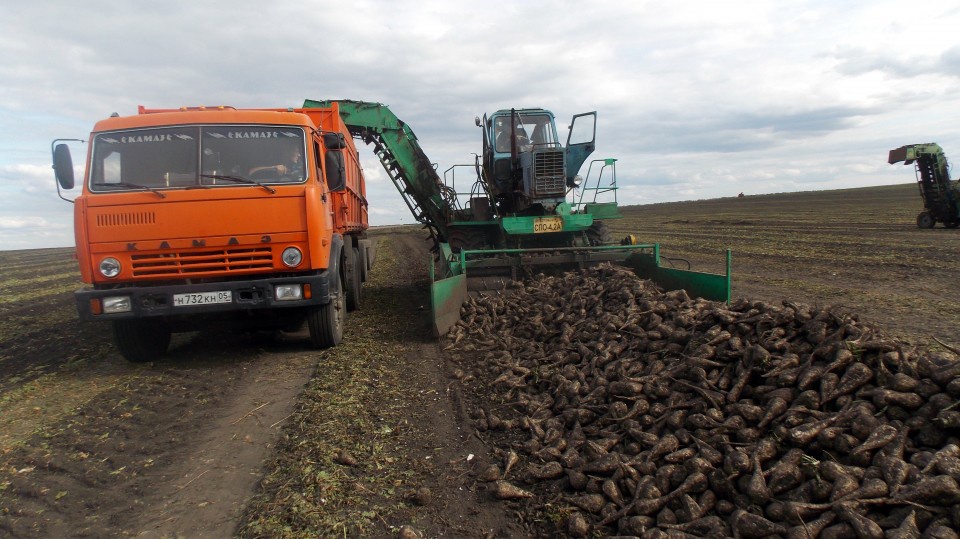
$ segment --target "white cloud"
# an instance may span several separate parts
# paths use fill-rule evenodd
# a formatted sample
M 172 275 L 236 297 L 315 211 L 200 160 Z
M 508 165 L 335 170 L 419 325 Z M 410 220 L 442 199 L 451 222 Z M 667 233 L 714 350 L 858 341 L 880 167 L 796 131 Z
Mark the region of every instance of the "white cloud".
M 0 249 L 19 248 L 21 238 L 71 245 L 72 207 L 57 198 L 50 163 L 50 140 L 57 137 L 84 138 L 96 121 L 112 113 L 135 114 L 138 103 L 153 107 L 224 103 L 240 107 L 295 107 L 305 99 L 347 98 L 383 102 L 410 125 L 441 174 L 452 164 L 470 164 L 481 143 L 473 118 L 500 108 L 541 106 L 555 111 L 561 131 L 573 113 L 598 110 L 598 157 L 616 157 L 622 200 L 640 203 L 770 192 L 912 182 L 914 176 L 902 167 L 886 166 L 886 150 L 908 143 L 937 141 L 952 155 L 960 155 L 960 128 L 954 118 L 960 107 L 960 50 L 953 35 L 960 24 L 960 8 L 931 4 L 921 24 L 908 18 L 901 1 L 839 2 L 832 0 L 745 0 L 723 3 L 693 0 L 670 10 L 653 1 L 575 3 L 568 0 L 472 3 L 436 0 L 278 3 L 267 10 L 255 0 L 173 1 L 155 4 L 57 1 L 6 5 L 0 29 L 0 175 L 0 219 L 35 216 L 47 225 L 21 228 L 15 244 L 9 233 L 0 238 Z M 406 206 L 372 153 L 363 149 L 372 223 L 413 222 Z
M 48 221 L 42 217 L 38 216 L 30 216 L 12 215 L 10 216 L 0 216 L 0 229 L 14 229 L 35 228 L 46 227 L 50 225 Z

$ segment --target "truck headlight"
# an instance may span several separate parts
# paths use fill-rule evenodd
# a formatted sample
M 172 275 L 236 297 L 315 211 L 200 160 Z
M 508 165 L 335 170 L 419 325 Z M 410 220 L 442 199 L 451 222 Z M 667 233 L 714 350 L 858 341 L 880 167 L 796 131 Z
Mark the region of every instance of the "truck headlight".
M 121 271 L 121 264 L 116 258 L 108 257 L 102 260 L 99 265 L 99 271 L 104 277 L 113 278 L 119 275 Z
M 298 248 L 294 247 L 288 247 L 282 252 L 281 259 L 286 266 L 291 267 L 295 267 L 299 265 L 302 261 L 302 253 Z
M 301 286 L 298 284 L 292 284 L 288 285 L 277 285 L 275 288 L 275 299 L 278 301 L 290 301 L 302 299 L 303 295 Z
M 131 312 L 131 298 L 128 296 L 117 296 L 115 297 L 106 297 L 102 298 L 103 312 L 105 313 L 114 313 Z

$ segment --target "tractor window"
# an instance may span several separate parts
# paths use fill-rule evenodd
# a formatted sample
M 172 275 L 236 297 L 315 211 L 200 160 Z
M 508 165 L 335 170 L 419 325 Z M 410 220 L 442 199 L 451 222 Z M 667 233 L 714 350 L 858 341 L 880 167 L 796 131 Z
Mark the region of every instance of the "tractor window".
M 518 144 L 524 151 L 531 147 L 535 148 L 558 145 L 555 126 L 552 117 L 547 114 L 518 114 L 515 131 L 518 137 Z M 511 151 L 511 132 L 510 116 L 499 116 L 494 119 L 494 126 L 495 152 L 502 153 Z
M 495 131 L 494 135 L 496 152 L 510 152 L 510 126 L 508 117 L 497 117 L 495 120 Z

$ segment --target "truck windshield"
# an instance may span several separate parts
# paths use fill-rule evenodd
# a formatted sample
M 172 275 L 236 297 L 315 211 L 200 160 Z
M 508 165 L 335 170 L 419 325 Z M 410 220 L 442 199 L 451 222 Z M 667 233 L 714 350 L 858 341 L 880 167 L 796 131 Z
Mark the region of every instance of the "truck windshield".
M 524 152 L 531 147 L 553 146 L 557 144 L 557 140 L 555 126 L 550 115 L 544 114 L 521 114 L 517 114 L 517 123 L 516 130 L 518 141 L 518 146 Z M 511 151 L 510 141 L 511 131 L 510 115 L 498 116 L 494 119 L 494 125 L 495 149 L 497 153 Z
M 98 134 L 93 138 L 93 154 L 89 188 L 96 192 L 116 192 L 135 184 L 139 189 L 200 188 L 219 186 L 244 187 L 268 184 L 303 183 L 306 179 L 304 132 L 301 128 L 260 125 L 199 126 L 195 125 L 106 132 Z

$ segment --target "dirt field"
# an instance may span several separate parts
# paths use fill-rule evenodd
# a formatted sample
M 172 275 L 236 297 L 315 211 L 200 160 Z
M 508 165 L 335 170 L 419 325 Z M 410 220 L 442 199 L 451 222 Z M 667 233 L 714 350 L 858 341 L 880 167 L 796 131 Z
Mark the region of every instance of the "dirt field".
M 416 530 L 425 537 L 550 536 L 556 529 L 546 502 L 496 502 L 476 479 L 476 470 L 503 457 L 477 434 L 468 414 L 479 402 L 496 396 L 464 393 L 461 370 L 429 336 L 427 243 L 416 229 L 378 231 L 380 253 L 360 311 L 350 314 L 344 345 L 322 353 L 308 349 L 305 334 L 196 333 L 177 336 L 167 359 L 140 367 L 125 362 L 113 348 L 106 326 L 77 322 L 72 293 L 79 285 L 71 249 L 0 252 L 0 507 L 0 537 L 106 537 L 354 536 L 393 537 Z M 960 263 L 960 230 L 919 230 L 913 223 L 921 201 L 912 185 L 879 188 L 749 197 L 626 208 L 613 230 L 662 243 L 663 255 L 687 259 L 699 270 L 722 271 L 723 248 L 733 249 L 734 297 L 842 305 L 905 340 L 931 347 L 933 336 L 955 345 L 960 302 L 955 286 Z
M 914 225 L 923 204 L 914 184 L 870 188 L 755 196 L 629 207 L 624 210 L 624 219 L 613 222 L 612 229 L 619 234 L 636 233 L 642 242 L 661 242 L 663 255 L 689 259 L 696 269 L 723 273 L 724 248 L 733 250 L 733 295 L 778 303 L 784 299 L 818 305 L 842 305 L 901 338 L 918 343 L 929 343 L 932 337 L 952 339 L 960 322 L 960 297 L 954 284 L 960 271 L 960 233 L 940 227 L 923 231 Z

